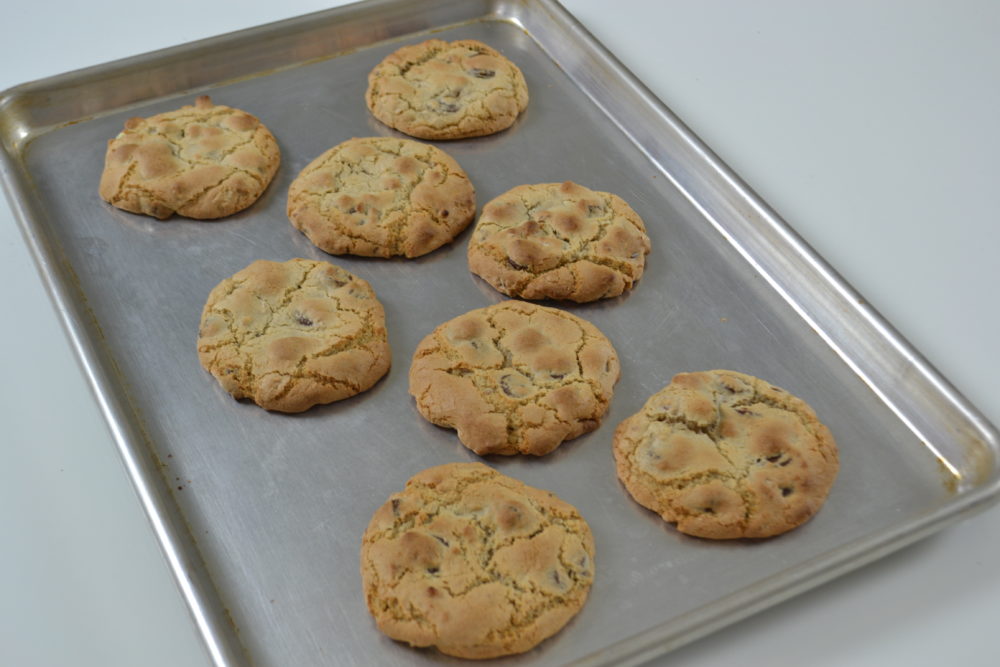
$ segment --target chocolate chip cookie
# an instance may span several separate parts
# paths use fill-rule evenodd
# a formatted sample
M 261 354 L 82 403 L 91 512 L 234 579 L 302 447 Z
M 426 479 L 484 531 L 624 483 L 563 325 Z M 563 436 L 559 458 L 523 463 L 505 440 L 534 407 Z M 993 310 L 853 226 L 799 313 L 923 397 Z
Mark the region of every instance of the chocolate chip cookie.
M 415 257 L 425 254 L 453 240 L 473 219 L 475 212 L 475 190 L 459 164 L 443 151 L 431 145 L 399 138 L 355 138 L 342 143 L 319 156 L 302 171 L 290 186 L 287 211 L 290 221 L 318 247 L 328 253 L 384 257 L 396 256 Z
M 758 378 L 732 371 L 715 370 L 676 375 L 669 385 L 648 400 L 641 411 L 622 422 L 615 433 L 613 449 L 618 476 L 635 500 L 689 535 L 713 539 L 770 537 L 791 530 L 809 519 L 822 507 L 839 469 L 838 449 L 831 434 L 804 401 Z
M 642 276 L 650 244 L 643 221 L 629 205 L 616 195 L 592 190 L 571 182 L 518 186 L 487 203 L 473 232 L 468 249 L 469 269 L 505 295 L 535 300 L 552 299 L 585 302 L 618 296 L 632 287 Z
M 508 301 L 468 312 L 439 326 L 416 347 L 409 375 L 410 389 L 420 413 L 433 424 L 456 429 L 459 440 L 476 454 L 548 454 L 563 442 L 598 428 L 607 409 L 620 373 L 619 359 L 611 343 L 594 325 L 570 313 L 521 301 Z
M 523 75 L 517 66 L 491 47 L 476 40 L 445 41 L 434 39 L 417 44 L 406 46 L 389 55 L 371 71 L 366 96 L 367 107 L 378 120 L 406 134 L 423 139 L 440 140 L 482 136 L 501 131 L 511 126 L 528 104 L 528 91 Z
M 550 493 L 526 485 L 479 463 L 455 463 L 427 469 L 410 479 L 403 491 L 392 495 L 374 514 L 364 535 L 361 550 L 361 572 L 366 602 L 382 633 L 416 647 L 436 646 L 439 651 L 456 657 L 481 659 L 526 652 L 561 629 L 583 607 L 594 577 L 594 546 L 590 529 L 575 508 Z
M 219 284 L 210 293 L 202 314 L 197 345 L 200 362 L 236 399 L 249 398 L 267 410 L 295 413 L 322 404 L 344 399 L 369 389 L 388 371 L 391 359 L 383 309 L 369 283 L 330 263 L 297 258 L 284 263 L 258 260 Z
M 146 118 L 133 118 L 126 121 L 124 131 L 109 142 L 99 188 L 102 199 L 123 210 L 165 219 L 176 213 L 187 218 L 208 220 L 229 216 L 253 204 L 267 188 L 279 166 L 280 156 L 278 145 L 270 131 L 253 115 L 230 107 L 213 104 L 208 96 L 202 96 L 192 105 Z

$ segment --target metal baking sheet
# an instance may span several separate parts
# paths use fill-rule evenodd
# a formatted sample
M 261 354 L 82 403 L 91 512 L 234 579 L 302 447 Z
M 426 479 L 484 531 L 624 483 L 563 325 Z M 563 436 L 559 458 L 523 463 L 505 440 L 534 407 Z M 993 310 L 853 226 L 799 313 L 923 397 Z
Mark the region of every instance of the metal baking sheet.
M 532 94 L 529 108 L 512 129 L 494 136 L 439 144 L 468 171 L 481 204 L 521 183 L 569 180 L 622 195 L 647 222 L 653 245 L 646 274 L 630 295 L 569 309 L 595 323 L 617 346 L 624 371 L 603 427 L 541 459 L 490 458 L 487 463 L 527 483 L 553 491 L 579 508 L 595 533 L 597 574 L 589 602 L 566 629 L 531 652 L 496 664 L 630 664 L 657 655 L 901 547 L 997 499 L 997 432 L 778 217 L 554 1 L 377 0 L 294 19 L 23 85 L 0 94 L 0 165 L 4 186 L 202 635 L 217 665 L 420 664 L 452 661 L 432 651 L 415 651 L 381 636 L 365 609 L 358 570 L 359 539 L 373 511 L 413 473 L 435 464 L 476 459 L 453 435 L 422 420 L 405 390 L 409 359 L 418 341 L 441 321 L 503 298 L 466 270 L 467 231 L 455 243 L 414 261 L 325 256 L 289 225 L 283 209 L 289 181 L 320 152 L 349 137 L 395 134 L 369 116 L 363 102 L 367 72 L 392 49 L 430 37 L 483 39 L 522 66 Z M 768 541 L 714 542 L 687 538 L 631 501 L 615 478 L 610 445 L 613 428 L 679 371 L 726 367 L 766 378 L 809 401 L 836 436 L 841 449 L 842 471 L 823 511 L 801 529 Z M 255 259 L 287 260 L 293 256 L 332 260 L 371 282 L 386 307 L 394 365 L 388 376 L 367 394 L 298 415 L 273 414 L 231 399 L 199 365 L 194 344 L 201 307 L 211 287 Z M 95 193 L 106 143 L 129 117 L 170 110 L 202 94 L 258 115 L 278 138 L 284 160 L 274 183 L 252 208 L 220 222 L 159 221 L 110 208 Z

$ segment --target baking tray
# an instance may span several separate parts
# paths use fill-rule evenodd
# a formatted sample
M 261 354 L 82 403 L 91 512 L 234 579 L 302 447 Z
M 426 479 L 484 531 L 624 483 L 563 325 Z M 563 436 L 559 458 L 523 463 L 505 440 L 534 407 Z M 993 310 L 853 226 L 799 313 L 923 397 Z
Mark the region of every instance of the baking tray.
M 379 634 L 365 608 L 358 571 L 359 539 L 373 511 L 412 474 L 434 464 L 477 459 L 452 434 L 421 419 L 406 392 L 406 373 L 415 344 L 440 322 L 503 298 L 466 270 L 467 231 L 453 244 L 415 261 L 325 256 L 288 224 L 283 208 L 290 179 L 321 151 L 349 137 L 395 134 L 371 118 L 362 103 L 368 70 L 398 46 L 430 37 L 482 39 L 522 66 L 532 95 L 529 108 L 512 129 L 494 136 L 439 144 L 463 165 L 477 189 L 479 205 L 521 183 L 569 180 L 622 195 L 646 221 L 653 244 L 646 274 L 631 294 L 610 301 L 565 307 L 597 324 L 613 341 L 622 359 L 622 378 L 603 426 L 541 459 L 491 458 L 487 463 L 527 483 L 553 491 L 578 507 L 595 534 L 597 573 L 590 601 L 566 629 L 527 655 L 494 661 L 499 664 L 633 664 L 669 650 L 919 539 L 998 498 L 998 433 L 761 200 L 555 1 L 376 0 L 234 33 L 24 85 L 0 94 L 0 162 L 5 190 L 212 658 L 218 665 L 411 664 L 454 662 L 432 651 L 414 651 Z M 630 500 L 615 478 L 610 445 L 612 429 L 679 371 L 728 367 L 768 379 L 809 401 L 836 436 L 841 449 L 842 471 L 823 510 L 808 525 L 768 541 L 713 542 L 685 537 Z M 255 259 L 285 260 L 294 256 L 332 260 L 371 282 L 386 307 L 394 367 L 382 382 L 358 397 L 296 415 L 271 414 L 231 399 L 199 365 L 194 346 L 201 307 L 211 287 Z M 256 205 L 222 222 L 160 221 L 115 210 L 98 200 L 96 186 L 107 139 L 116 135 L 127 117 L 170 110 L 202 94 L 258 115 L 278 138 L 284 160 L 275 181 Z

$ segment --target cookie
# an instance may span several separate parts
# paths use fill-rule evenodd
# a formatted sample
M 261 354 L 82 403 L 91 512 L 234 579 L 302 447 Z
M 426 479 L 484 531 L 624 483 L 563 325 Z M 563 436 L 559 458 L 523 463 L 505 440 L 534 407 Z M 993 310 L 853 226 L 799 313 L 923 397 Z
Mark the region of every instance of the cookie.
M 619 478 L 636 501 L 676 525 L 679 531 L 694 536 L 716 539 L 770 537 L 791 530 L 811 518 L 822 507 L 839 469 L 838 451 L 832 435 L 806 403 L 783 390 L 755 377 L 732 371 L 716 370 L 676 375 L 668 386 L 652 396 L 638 413 L 623 421 L 615 432 L 613 449 Z
M 594 325 L 570 313 L 521 301 L 508 301 L 468 312 L 439 326 L 416 347 L 409 375 L 409 390 L 420 413 L 433 424 L 456 429 L 459 440 L 476 454 L 547 454 L 564 442 L 597 428 L 607 410 L 620 372 L 619 359 L 611 343 Z
M 294 258 L 284 263 L 258 260 L 216 286 L 209 295 L 202 314 L 197 346 L 200 363 L 237 399 L 248 398 L 267 410 L 294 413 L 359 394 L 373 386 L 389 369 L 391 359 L 383 308 L 369 284 L 341 268 L 325 262 Z
M 243 111 L 220 105 L 213 105 L 209 97 L 201 96 L 194 104 L 147 118 L 133 118 L 126 121 L 124 131 L 109 142 L 99 188 L 101 198 L 119 209 L 165 219 L 176 213 L 184 217 L 207 220 L 228 216 L 247 208 L 259 198 L 273 178 L 280 161 L 279 147 L 271 132 L 255 117 Z
M 480 41 L 464 40 L 449 42 L 433 39 L 422 43 L 403 47 L 388 56 L 370 72 L 365 99 L 369 110 L 381 122 L 408 135 L 424 139 L 439 140 L 482 136 L 501 131 L 511 126 L 528 104 L 528 90 L 521 70 L 500 53 Z
M 475 190 L 459 164 L 443 151 L 431 145 L 399 138 L 354 138 L 331 148 L 306 166 L 290 186 L 287 211 L 291 223 L 321 249 L 330 254 L 350 254 L 378 257 L 403 256 L 412 258 L 425 254 L 453 240 L 471 221 L 475 214 Z
M 411 478 L 402 492 L 394 494 L 375 512 L 364 535 L 361 550 L 361 573 L 366 602 L 380 630 L 392 638 L 417 647 L 435 646 L 440 651 L 456 657 L 481 659 L 526 652 L 561 629 L 583 607 L 594 577 L 594 545 L 590 529 L 575 508 L 550 493 L 523 484 L 480 463 L 454 463 L 427 469 Z
M 535 300 L 550 299 L 586 302 L 618 296 L 632 287 L 642 276 L 650 244 L 643 221 L 630 206 L 614 194 L 594 191 L 571 182 L 519 186 L 490 201 L 484 208 L 473 232 L 468 249 L 469 269 L 505 295 Z

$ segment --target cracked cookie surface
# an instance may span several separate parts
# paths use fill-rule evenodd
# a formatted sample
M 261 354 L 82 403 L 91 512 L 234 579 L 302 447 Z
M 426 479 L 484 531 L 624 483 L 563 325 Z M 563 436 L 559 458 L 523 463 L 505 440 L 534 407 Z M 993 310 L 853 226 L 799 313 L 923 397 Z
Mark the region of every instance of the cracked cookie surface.
M 395 494 L 375 512 L 364 535 L 361 550 L 361 573 L 366 602 L 382 633 L 416 647 L 434 646 L 450 656 L 481 659 L 526 652 L 561 629 L 583 607 L 594 577 L 594 546 L 590 529 L 574 507 L 550 493 L 526 485 L 479 463 L 454 463 L 427 469 L 409 479 L 404 490 Z
M 635 500 L 687 534 L 714 539 L 770 537 L 791 530 L 811 518 L 823 505 L 839 469 L 838 450 L 831 433 L 804 401 L 758 378 L 732 371 L 714 370 L 676 375 L 668 386 L 648 399 L 642 410 L 621 423 L 615 432 L 613 449 L 618 476 Z
M 475 213 L 475 191 L 467 176 L 455 160 L 435 146 L 399 138 L 354 138 L 331 148 L 305 167 L 290 186 L 287 211 L 290 222 L 326 253 L 386 257 L 395 256 L 416 257 L 425 254 L 453 240 L 471 221 Z
M 248 398 L 269 411 L 301 412 L 315 405 L 341 400 L 369 389 L 388 371 L 391 359 L 383 308 L 369 284 L 345 270 L 325 262 L 295 258 L 284 263 L 258 260 L 216 286 L 209 295 L 202 314 L 197 346 L 200 363 L 237 399 Z
M 496 50 L 477 40 L 462 40 L 451 42 L 433 39 L 418 44 L 406 46 L 389 55 L 370 72 L 365 100 L 372 114 L 381 122 L 411 136 L 431 140 L 454 139 L 487 135 L 509 128 L 528 104 L 528 90 L 521 70 Z
M 597 428 L 608 408 L 620 371 L 619 359 L 610 341 L 592 324 L 568 312 L 521 301 L 508 301 L 465 313 L 439 326 L 416 347 L 409 375 L 409 389 L 421 414 L 434 424 L 456 429 L 459 440 L 476 454 L 547 454 L 566 441 Z
M 642 277 L 650 244 L 643 221 L 629 205 L 616 195 L 592 190 L 571 182 L 517 186 L 486 204 L 473 232 L 468 249 L 469 269 L 502 293 L 526 299 L 552 299 L 585 302 L 619 296 Z
M 184 217 L 207 220 L 228 216 L 245 209 L 257 200 L 271 182 L 280 162 L 279 148 L 271 132 L 255 117 L 243 111 L 212 103 L 208 96 L 202 96 L 192 105 L 146 118 L 133 118 L 126 121 L 124 131 L 109 142 L 99 188 L 101 199 L 123 210 L 165 219 L 176 213 Z

